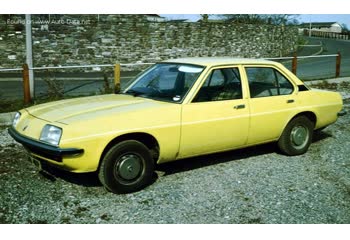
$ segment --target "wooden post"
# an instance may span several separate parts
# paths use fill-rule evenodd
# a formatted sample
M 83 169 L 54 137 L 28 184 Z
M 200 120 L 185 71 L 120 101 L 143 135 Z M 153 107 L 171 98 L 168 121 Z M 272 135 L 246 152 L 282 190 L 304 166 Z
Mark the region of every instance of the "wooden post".
M 336 58 L 336 73 L 335 77 L 338 78 L 340 75 L 340 70 L 341 60 L 341 56 L 340 52 L 338 52 L 338 56 Z
M 296 76 L 297 68 L 297 55 L 298 54 L 294 53 L 292 61 L 292 70 L 293 74 L 295 74 Z
M 114 91 L 115 93 L 119 93 L 121 88 L 120 83 L 120 65 L 119 63 L 114 65 Z
M 30 90 L 29 75 L 29 69 L 28 64 L 23 64 L 23 69 L 22 74 L 23 78 L 23 82 L 24 100 L 24 104 L 27 104 L 31 102 Z

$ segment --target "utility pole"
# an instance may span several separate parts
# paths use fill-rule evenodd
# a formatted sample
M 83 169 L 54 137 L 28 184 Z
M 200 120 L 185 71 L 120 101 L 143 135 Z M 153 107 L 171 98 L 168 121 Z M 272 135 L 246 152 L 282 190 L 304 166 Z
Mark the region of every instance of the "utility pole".
M 309 31 L 309 37 L 311 37 L 311 33 L 312 29 L 311 31 L 312 27 L 311 19 L 310 18 Z
M 26 64 L 28 65 L 29 71 L 29 78 L 30 96 L 32 100 L 34 97 L 34 77 L 33 66 L 32 47 L 32 33 L 31 16 L 30 14 L 26 14 L 25 16 L 25 20 L 26 38 Z

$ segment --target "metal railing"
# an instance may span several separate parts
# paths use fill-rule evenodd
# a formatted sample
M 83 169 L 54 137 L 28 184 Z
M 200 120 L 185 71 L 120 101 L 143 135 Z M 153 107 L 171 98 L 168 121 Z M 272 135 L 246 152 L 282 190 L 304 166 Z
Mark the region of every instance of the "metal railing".
M 332 57 L 336 57 L 335 68 L 335 78 L 338 78 L 340 75 L 341 57 L 341 55 L 339 51 L 337 54 L 319 55 L 301 56 L 297 56 L 295 53 L 294 56 L 288 57 L 280 57 L 270 58 L 266 58 L 264 59 L 271 60 L 292 60 L 292 69 L 291 69 L 294 74 L 296 74 L 297 71 L 298 59 L 320 58 Z
M 82 68 L 86 68 L 103 67 L 115 67 L 115 65 L 119 65 L 121 67 L 133 66 L 148 65 L 152 65 L 155 63 L 141 63 L 125 64 L 121 64 L 117 63 L 119 64 L 109 64 L 91 65 L 81 65 L 65 66 L 61 66 L 43 67 L 37 67 L 29 68 L 29 70 L 38 70 L 55 69 L 65 69 Z
M 21 71 L 24 69 L 22 68 L 12 68 L 8 69 L 4 68 L 0 68 L 0 72 L 4 72 L 17 71 Z
M 288 60 L 296 58 L 299 59 L 314 58 L 331 57 L 336 57 L 340 54 L 331 54 L 327 55 L 319 55 L 303 56 L 299 56 L 283 57 L 267 58 L 264 59 L 271 60 Z

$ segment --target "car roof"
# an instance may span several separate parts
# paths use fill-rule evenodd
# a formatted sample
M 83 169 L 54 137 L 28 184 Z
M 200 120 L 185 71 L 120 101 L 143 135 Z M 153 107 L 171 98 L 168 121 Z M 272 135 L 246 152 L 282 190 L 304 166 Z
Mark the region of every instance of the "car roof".
M 277 62 L 275 62 L 264 59 L 241 58 L 228 57 L 190 57 L 188 58 L 169 59 L 162 62 L 178 63 L 193 64 L 205 66 L 221 65 L 234 64 L 273 64 Z

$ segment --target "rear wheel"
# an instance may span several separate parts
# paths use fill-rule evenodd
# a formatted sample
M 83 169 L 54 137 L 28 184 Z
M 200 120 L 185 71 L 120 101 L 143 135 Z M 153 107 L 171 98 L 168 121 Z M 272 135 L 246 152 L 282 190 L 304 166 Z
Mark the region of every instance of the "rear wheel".
M 117 144 L 110 149 L 102 160 L 99 171 L 99 178 L 102 184 L 110 191 L 116 193 L 127 193 L 140 190 L 146 186 L 151 182 L 154 166 L 153 160 L 149 150 L 143 143 L 133 140 L 128 140 Z
M 311 143 L 312 139 L 314 124 L 313 122 L 309 120 L 306 116 L 300 116 L 291 120 L 286 127 L 283 132 L 278 142 L 278 145 L 281 151 L 286 154 L 291 156 L 304 154 L 308 149 Z

